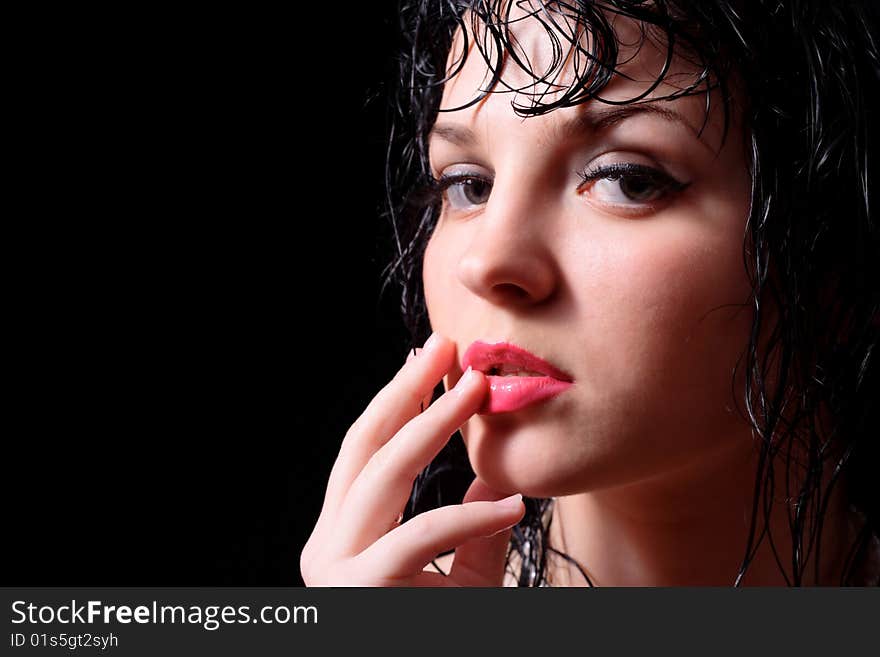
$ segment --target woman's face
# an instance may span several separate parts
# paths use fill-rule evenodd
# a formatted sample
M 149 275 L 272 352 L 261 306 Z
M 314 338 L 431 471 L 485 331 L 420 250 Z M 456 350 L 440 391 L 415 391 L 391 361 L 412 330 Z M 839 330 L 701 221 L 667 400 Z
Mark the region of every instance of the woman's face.
M 473 468 L 493 488 L 536 496 L 558 496 L 619 485 L 670 472 L 728 449 L 746 445 L 749 433 L 736 409 L 731 386 L 732 371 L 747 341 L 751 324 L 750 288 L 741 253 L 751 195 L 747 161 L 735 105 L 727 140 L 722 147 L 723 111 L 715 90 L 708 122 L 700 138 L 696 137 L 706 115 L 704 93 L 652 105 L 662 111 L 638 111 L 638 105 L 608 105 L 596 101 L 524 119 L 514 113 L 510 101 L 527 104 L 527 96 L 499 92 L 466 109 L 440 114 L 429 143 L 433 176 L 471 176 L 470 183 L 454 183 L 445 193 L 443 209 L 424 256 L 424 287 L 431 326 L 457 343 L 458 365 L 445 379 L 448 388 L 462 375 L 461 358 L 474 341 L 515 343 L 570 374 L 575 383 L 560 395 L 511 413 L 474 415 L 461 429 Z M 622 48 L 618 73 L 601 95 L 607 100 L 631 99 L 646 90 L 662 68 L 666 53 L 646 41 L 637 52 Z M 445 86 L 441 108 L 465 105 L 490 78 L 480 53 L 472 51 L 463 70 Z M 553 57 L 544 27 L 531 17 L 515 24 L 513 32 L 536 72 Z M 694 80 L 692 66 L 676 58 L 666 81 L 647 98 L 669 95 Z M 657 174 L 600 178 L 585 182 L 580 174 L 622 164 L 644 166 Z M 543 91 L 510 61 L 503 80 L 514 88 L 530 84 L 530 93 Z M 637 43 L 638 31 L 621 19 L 614 23 L 622 43 Z M 608 116 L 623 107 L 629 116 Z

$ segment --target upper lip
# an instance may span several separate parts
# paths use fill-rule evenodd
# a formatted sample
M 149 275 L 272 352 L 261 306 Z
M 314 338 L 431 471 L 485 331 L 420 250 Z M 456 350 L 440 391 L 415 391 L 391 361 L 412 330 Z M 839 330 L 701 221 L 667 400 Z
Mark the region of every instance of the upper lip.
M 519 367 L 523 369 L 539 372 L 560 380 L 570 382 L 574 379 L 570 375 L 528 351 L 509 342 L 503 342 L 489 343 L 481 341 L 475 341 L 467 349 L 462 360 L 462 369 L 466 370 L 468 366 L 485 373 L 494 366 L 502 363 Z

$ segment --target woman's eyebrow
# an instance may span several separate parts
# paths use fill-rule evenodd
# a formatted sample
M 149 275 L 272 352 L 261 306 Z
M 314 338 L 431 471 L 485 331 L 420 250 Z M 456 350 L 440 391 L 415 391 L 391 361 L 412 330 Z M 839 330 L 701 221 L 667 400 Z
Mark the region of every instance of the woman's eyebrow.
M 441 124 L 435 124 L 432 128 L 428 136 L 429 141 L 435 137 L 462 147 L 466 146 L 475 142 L 476 140 L 474 133 L 469 128 L 453 123 L 445 123 Z
M 660 106 L 655 103 L 636 103 L 596 112 L 595 107 L 584 111 L 568 119 L 561 125 L 559 133 L 564 139 L 586 133 L 597 134 L 633 116 L 645 114 L 657 116 L 669 122 L 680 123 L 698 138 L 698 132 L 686 117 L 678 111 Z M 436 137 L 459 146 L 466 146 L 474 143 L 476 139 L 474 132 L 465 126 L 453 123 L 439 123 L 434 125 L 429 135 L 429 139 Z
M 696 136 L 698 133 L 691 123 L 682 113 L 667 107 L 662 107 L 657 103 L 635 103 L 616 107 L 609 110 L 596 111 L 595 106 L 565 121 L 561 128 L 562 135 L 569 136 L 589 132 L 596 133 L 601 132 L 633 116 L 645 114 L 656 116 L 668 122 L 681 124 Z

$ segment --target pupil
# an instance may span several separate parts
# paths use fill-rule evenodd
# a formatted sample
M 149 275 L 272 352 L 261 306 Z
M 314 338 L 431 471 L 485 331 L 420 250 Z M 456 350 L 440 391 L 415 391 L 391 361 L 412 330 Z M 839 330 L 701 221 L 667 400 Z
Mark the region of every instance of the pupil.
M 466 182 L 464 188 L 464 192 L 468 201 L 476 205 L 484 203 L 488 194 L 489 187 L 483 180 L 471 179 Z
M 645 177 L 640 177 L 629 176 L 620 178 L 620 185 L 621 189 L 626 196 L 634 200 L 643 200 L 648 197 L 652 196 L 655 191 L 651 180 Z

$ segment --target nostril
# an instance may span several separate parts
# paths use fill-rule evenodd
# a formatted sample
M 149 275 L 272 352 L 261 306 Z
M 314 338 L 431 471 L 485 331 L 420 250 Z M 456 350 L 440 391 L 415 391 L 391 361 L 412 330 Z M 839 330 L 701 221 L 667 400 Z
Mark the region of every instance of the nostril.
M 499 296 L 517 300 L 526 298 L 528 295 L 527 291 L 518 285 L 510 283 L 498 283 L 493 288 L 494 292 Z

